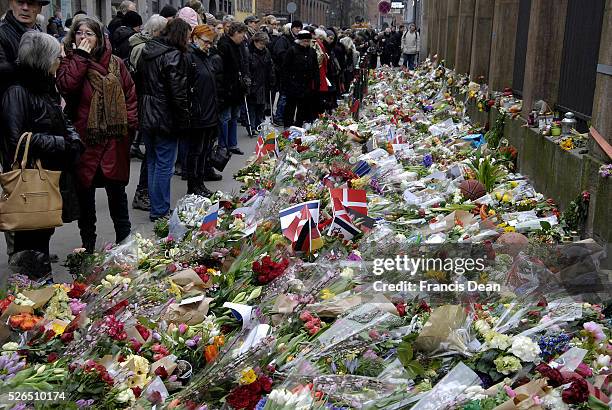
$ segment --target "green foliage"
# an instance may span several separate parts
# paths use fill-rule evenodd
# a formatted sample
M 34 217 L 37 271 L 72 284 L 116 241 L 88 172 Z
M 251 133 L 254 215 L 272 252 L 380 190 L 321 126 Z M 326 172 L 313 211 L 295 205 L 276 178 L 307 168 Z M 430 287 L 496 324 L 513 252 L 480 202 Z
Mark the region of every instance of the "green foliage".
M 491 192 L 498 183 L 501 178 L 505 176 L 505 170 L 501 162 L 493 162 L 490 156 L 481 157 L 480 150 L 469 165 L 474 174 L 476 179 L 483 184 L 487 192 Z
M 486 132 L 485 136 L 485 140 L 486 140 L 489 148 L 493 149 L 497 149 L 502 138 L 504 134 L 504 128 L 507 115 L 506 113 L 500 113 L 497 117 L 494 126 L 490 130 Z
M 413 379 L 424 374 L 425 371 L 423 367 L 417 360 L 413 360 L 414 356 L 412 345 L 408 341 L 404 341 L 398 346 L 397 352 L 398 358 L 408 373 L 409 377 Z

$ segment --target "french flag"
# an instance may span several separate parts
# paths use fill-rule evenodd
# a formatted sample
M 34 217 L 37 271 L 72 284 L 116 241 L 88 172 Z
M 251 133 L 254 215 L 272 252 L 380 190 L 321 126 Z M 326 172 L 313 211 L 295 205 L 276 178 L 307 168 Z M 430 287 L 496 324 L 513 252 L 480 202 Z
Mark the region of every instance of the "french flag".
M 216 228 L 218 219 L 219 205 L 219 201 L 209 207 L 207 215 L 203 218 L 200 230 L 202 232 L 207 232 L 212 233 Z

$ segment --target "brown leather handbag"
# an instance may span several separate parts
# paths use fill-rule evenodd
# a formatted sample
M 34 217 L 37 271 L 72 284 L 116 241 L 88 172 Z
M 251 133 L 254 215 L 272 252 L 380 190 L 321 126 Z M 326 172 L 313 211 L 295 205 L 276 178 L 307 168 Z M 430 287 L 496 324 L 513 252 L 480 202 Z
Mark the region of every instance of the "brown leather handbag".
M 62 199 L 59 184 L 61 171 L 52 171 L 43 169 L 39 158 L 35 162 L 35 168 L 31 169 L 27 168 L 29 149 L 32 133 L 24 133 L 18 141 L 11 171 L 0 174 L 0 183 L 3 192 L 0 197 L 0 231 L 24 231 L 51 228 L 62 226 Z M 21 163 L 16 162 L 21 145 L 25 140 L 25 147 Z

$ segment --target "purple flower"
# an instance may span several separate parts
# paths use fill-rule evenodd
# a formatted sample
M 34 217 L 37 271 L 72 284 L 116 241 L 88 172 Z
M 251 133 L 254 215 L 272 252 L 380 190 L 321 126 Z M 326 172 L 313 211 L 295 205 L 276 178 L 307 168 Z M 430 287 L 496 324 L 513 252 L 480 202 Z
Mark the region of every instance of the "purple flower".
M 432 154 L 426 154 L 423 158 L 423 165 L 427 168 L 429 168 L 433 163 L 433 159 L 431 155 Z
M 79 399 L 81 400 L 77 400 L 75 404 L 76 404 L 79 409 L 84 408 L 90 407 L 94 402 L 94 400 L 92 399 L 85 400 L 83 399 Z
M 155 332 L 152 333 L 152 338 L 156 341 L 160 341 L 161 339 L 161 335 L 159 333 Z
M 10 409 L 12 410 L 25 410 L 27 407 L 28 406 L 24 403 L 19 403 L 17 404 Z
M 358 255 L 353 252 L 350 253 L 347 259 L 350 261 L 362 261 L 362 258 Z
M 184 334 L 187 331 L 188 327 L 185 323 L 181 323 L 180 325 L 179 323 L 178 329 L 180 334 Z
M 0 381 L 4 382 L 9 380 L 15 376 L 17 372 L 18 372 L 24 368 L 26 363 L 21 358 L 15 351 L 10 354 L 4 354 L 0 355 Z

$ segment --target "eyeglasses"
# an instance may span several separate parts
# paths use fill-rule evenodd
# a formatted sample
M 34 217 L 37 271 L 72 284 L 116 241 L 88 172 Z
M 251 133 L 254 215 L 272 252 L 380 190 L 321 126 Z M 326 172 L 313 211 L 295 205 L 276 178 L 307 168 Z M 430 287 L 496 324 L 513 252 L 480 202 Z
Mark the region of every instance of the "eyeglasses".
M 90 31 L 78 31 L 74 34 L 76 34 L 76 36 L 85 37 L 91 38 L 96 36 L 95 33 L 94 33 Z

